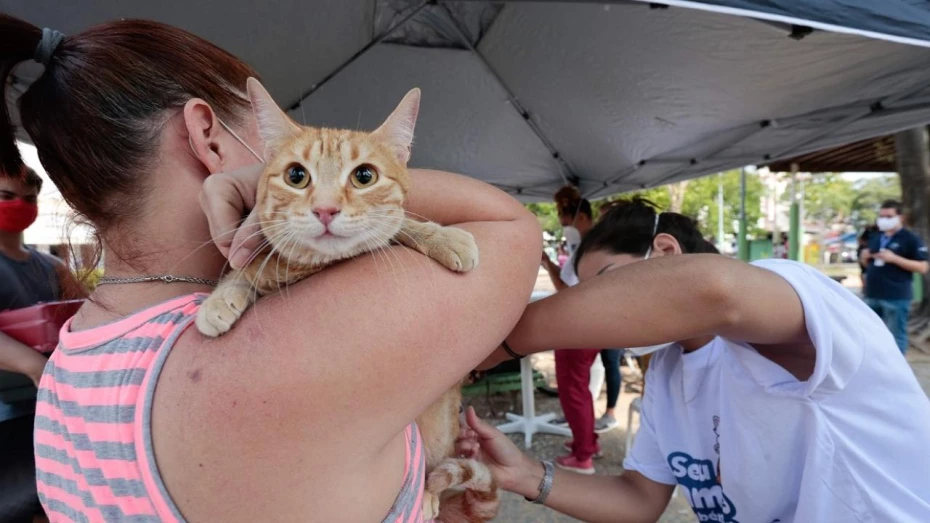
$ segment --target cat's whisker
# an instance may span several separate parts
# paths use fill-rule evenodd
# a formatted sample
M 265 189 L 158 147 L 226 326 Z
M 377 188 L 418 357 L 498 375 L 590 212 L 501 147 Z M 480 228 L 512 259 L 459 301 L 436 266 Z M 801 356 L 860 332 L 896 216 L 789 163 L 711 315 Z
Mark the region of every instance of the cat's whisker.
M 246 261 L 243 265 L 243 268 L 250 266 L 256 259 L 264 253 L 265 249 L 272 245 L 269 240 L 265 239 L 253 252 Z
M 201 243 L 201 244 L 179 260 L 165 271 L 169 273 L 173 272 L 182 264 L 197 253 L 198 251 L 215 243 L 215 239 L 211 239 Z M 235 234 L 237 230 L 232 230 L 217 235 L 217 239 L 222 237 Z M 219 275 L 223 275 L 228 267 L 228 262 L 225 262 Z M 250 239 L 254 235 L 250 235 L 245 239 Z M 283 224 L 271 226 L 273 227 L 277 227 L 285 224 Z M 256 233 L 261 235 L 261 232 Z
M 367 230 L 363 230 L 362 234 L 369 252 L 373 254 L 377 253 L 381 259 L 389 265 L 390 265 L 392 274 L 394 273 L 393 263 L 386 255 L 383 249 L 378 242 Z
M 413 263 L 425 263 L 431 275 L 430 281 L 435 285 L 435 281 L 432 277 L 437 269 L 434 263 L 431 263 L 428 256 L 421 257 L 417 256 L 412 259 L 417 260 Z M 411 235 L 402 229 L 400 229 L 395 237 L 402 234 L 407 237 L 414 246 L 416 251 L 422 254 L 422 250 L 420 243 Z
M 425 221 L 431 221 L 426 217 L 408 210 L 404 209 L 404 214 L 408 216 L 412 216 L 416 218 L 419 218 Z
M 389 235 L 384 231 L 375 227 L 370 227 L 371 234 L 375 235 L 376 240 L 381 247 L 385 252 L 387 256 L 390 256 L 397 260 L 405 277 L 407 274 L 407 264 L 396 250 L 392 248 L 391 241 L 393 237 Z
M 267 253 L 264 260 L 255 275 L 263 275 L 269 261 L 275 254 L 278 248 L 274 243 L 282 239 L 289 239 L 295 232 L 290 230 L 286 230 L 273 235 L 265 240 L 271 245 L 272 249 Z M 258 285 L 253 281 L 251 285 L 251 290 L 253 297 L 253 303 L 257 301 L 258 295 Z M 249 262 L 249 266 L 254 261 L 255 257 Z M 256 250 L 257 254 L 261 252 L 260 250 Z M 257 282 L 258 277 L 254 278 Z
M 369 254 L 373 258 L 373 262 L 380 278 L 381 273 L 379 264 L 378 263 L 378 258 L 375 253 L 377 247 L 373 247 L 371 243 L 367 237 L 363 236 L 362 239 L 366 246 L 366 251 L 362 254 Z
M 391 269 L 391 275 L 396 281 L 397 276 L 397 272 L 391 257 L 391 253 L 388 252 L 391 246 L 381 238 L 377 236 L 367 228 L 363 228 L 362 232 L 365 238 L 370 251 L 377 254 Z
M 270 260 L 275 254 L 277 247 L 273 246 L 271 250 L 268 253 L 256 272 L 257 277 L 254 280 L 251 285 L 252 299 L 252 303 L 256 303 L 259 295 L 257 282 L 259 278 L 264 272 L 267 265 Z
M 302 125 L 306 126 L 307 124 L 306 120 L 306 116 L 304 108 L 304 100 L 302 96 L 302 93 L 298 92 L 299 99 L 298 104 L 301 110 L 302 121 Z
M 366 228 L 361 231 L 365 235 L 366 241 L 370 239 L 374 244 L 377 251 L 381 254 L 383 258 L 391 266 L 391 273 L 396 281 L 397 273 L 388 251 L 383 245 L 383 241 L 379 241 L 379 238 L 373 234 L 370 228 Z
M 291 248 L 290 254 L 285 257 L 286 266 L 285 267 L 285 276 L 284 280 L 285 284 L 285 289 L 284 291 L 287 298 L 289 298 L 290 279 L 289 274 L 290 265 L 291 257 L 299 245 L 297 241 L 296 233 L 286 240 L 283 250 L 286 249 L 289 242 L 293 241 Z M 279 293 L 280 291 L 280 284 L 279 286 Z

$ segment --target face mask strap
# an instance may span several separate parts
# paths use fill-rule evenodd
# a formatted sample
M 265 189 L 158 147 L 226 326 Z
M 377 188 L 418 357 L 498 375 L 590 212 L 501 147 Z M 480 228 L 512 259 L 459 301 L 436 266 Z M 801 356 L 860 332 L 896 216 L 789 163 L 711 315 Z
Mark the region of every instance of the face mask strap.
M 238 141 L 257 159 L 258 159 L 260 163 L 264 163 L 263 158 L 254 151 L 238 134 L 233 131 L 233 129 L 224 122 L 221 119 L 217 118 L 218 122 Z
M 217 117 L 217 120 L 224 129 L 226 130 L 242 145 L 261 163 L 265 163 L 264 162 L 263 158 L 259 155 L 228 125 L 223 121 Z M 189 144 L 192 151 L 196 154 L 191 137 L 189 135 Z
M 646 260 L 650 257 L 652 250 L 652 245 L 656 236 L 658 232 L 659 221 L 661 213 L 656 213 L 655 217 L 654 226 L 652 233 L 650 237 L 650 243 L 645 255 L 643 259 Z

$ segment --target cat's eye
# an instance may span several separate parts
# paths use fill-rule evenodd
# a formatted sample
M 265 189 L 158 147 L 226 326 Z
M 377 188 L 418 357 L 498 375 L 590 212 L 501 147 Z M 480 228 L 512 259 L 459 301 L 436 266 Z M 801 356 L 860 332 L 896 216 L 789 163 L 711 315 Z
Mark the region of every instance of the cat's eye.
M 311 178 L 303 166 L 294 164 L 287 168 L 284 175 L 285 182 L 290 186 L 299 189 L 303 189 L 309 185 Z
M 363 165 L 356 168 L 352 174 L 350 180 L 353 186 L 359 189 L 369 187 L 376 183 L 379 176 L 377 171 L 372 165 Z

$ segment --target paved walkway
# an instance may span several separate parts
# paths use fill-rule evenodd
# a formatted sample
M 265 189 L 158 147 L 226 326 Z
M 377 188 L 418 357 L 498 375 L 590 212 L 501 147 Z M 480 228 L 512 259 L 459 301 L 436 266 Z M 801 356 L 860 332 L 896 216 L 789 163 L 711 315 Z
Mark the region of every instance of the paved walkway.
M 637 395 L 623 390 L 616 411 L 625 415 L 619 417 L 620 428 L 601 436 L 600 440 L 605 457 L 595 462 L 597 474 L 619 474 L 622 470 L 621 464 L 623 459 L 626 430 L 626 414 L 630 401 Z M 567 523 L 579 521 L 545 508 L 533 505 L 514 495 L 505 493 L 501 509 L 497 521 L 519 523 Z M 490 404 L 486 398 L 479 398 L 472 401 L 480 416 L 492 419 L 491 408 L 499 415 L 497 419 L 502 421 L 502 411 L 519 412 L 519 395 L 512 398 L 501 396 L 492 398 Z M 535 457 L 551 460 L 564 453 L 562 446 L 566 438 L 556 436 L 536 435 L 533 441 L 533 447 L 528 452 Z M 672 499 L 659 523 L 692 523 L 696 521 L 685 499 L 680 495 Z M 930 397 L 930 354 L 913 350 L 908 353 L 908 360 L 925 391 Z M 536 355 L 535 367 L 548 376 L 555 376 L 551 352 Z M 537 413 L 560 412 L 557 400 L 537 393 Z M 516 444 L 523 446 L 523 434 L 511 435 Z M 633 375 L 624 367 L 624 381 L 633 381 Z M 597 408 L 599 415 L 602 411 L 606 401 L 602 395 Z

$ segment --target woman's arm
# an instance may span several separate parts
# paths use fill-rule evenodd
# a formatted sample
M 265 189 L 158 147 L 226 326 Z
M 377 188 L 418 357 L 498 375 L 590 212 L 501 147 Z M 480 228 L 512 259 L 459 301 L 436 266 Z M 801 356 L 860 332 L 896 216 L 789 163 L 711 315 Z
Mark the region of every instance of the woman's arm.
M 715 254 L 667 256 L 633 264 L 614 270 L 530 305 L 507 340 L 516 353 L 527 354 L 549 350 L 553 348 L 620 347 L 646 346 L 710 335 L 717 335 L 744 342 L 767 345 L 809 342 L 801 301 L 789 283 L 773 272 Z
M 628 471 L 619 476 L 584 476 L 555 468 L 550 494 L 544 505 L 583 521 L 616 523 L 639 522 L 656 522 L 666 508 L 673 490 L 673 486 L 655 482 L 634 471 Z M 464 431 L 465 437 L 457 442 L 456 451 L 462 455 L 479 459 L 486 464 L 503 489 L 530 499 L 537 499 L 545 470 L 541 463 L 520 451 L 507 436 L 478 418 L 473 408 L 469 408 L 466 413 L 467 427 Z
M 541 261 L 548 274 L 551 281 L 556 291 L 560 291 L 569 287 L 561 278 L 561 269 L 557 264 L 553 263 L 549 257 L 544 252 Z
M 674 487 L 652 481 L 637 472 L 627 471 L 618 476 L 582 475 L 555 468 L 553 486 L 545 505 L 557 511 L 583 521 L 595 523 L 653 523 L 657 521 L 667 506 Z M 510 490 L 532 500 L 538 495 L 538 487 L 543 475 L 543 468 L 540 462 L 534 460 L 523 469 L 521 482 Z
M 517 201 L 490 185 L 462 176 L 434 171 L 414 170 L 408 208 L 411 214 L 472 232 L 480 252 L 479 266 L 467 274 L 456 274 L 407 249 L 395 247 L 334 266 L 290 287 L 279 295 L 266 297 L 249 310 L 231 332 L 214 343 L 235 349 L 236 357 L 211 358 L 203 364 L 216 368 L 216 374 L 238 376 L 214 391 L 227 401 L 254 402 L 257 395 L 292 416 L 314 418 L 314 425 L 342 427 L 340 431 L 327 434 L 356 434 L 360 444 L 368 446 L 394 436 L 445 391 L 465 377 L 511 330 L 528 302 L 537 275 L 541 249 L 541 233 L 536 218 Z
M 0 332 L 0 370 L 5 370 L 25 375 L 29 377 L 37 387 L 47 361 L 47 358 L 35 350 L 8 336 Z

